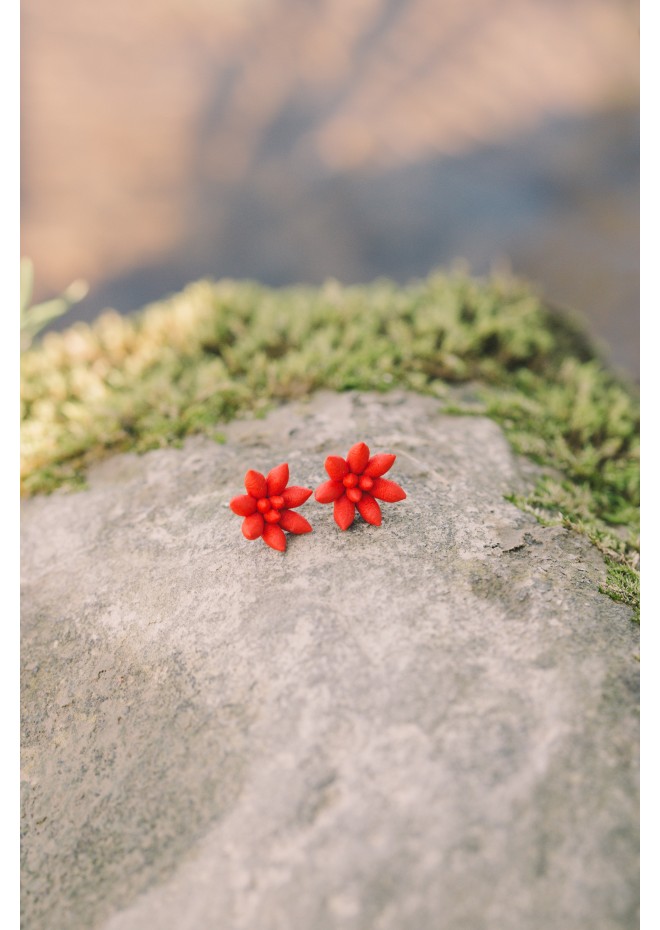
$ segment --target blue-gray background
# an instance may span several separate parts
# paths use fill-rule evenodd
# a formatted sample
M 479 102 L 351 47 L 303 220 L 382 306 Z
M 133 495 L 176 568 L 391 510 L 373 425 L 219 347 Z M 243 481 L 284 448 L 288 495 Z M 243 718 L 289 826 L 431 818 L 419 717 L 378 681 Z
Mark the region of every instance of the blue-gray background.
M 23 87 L 23 252 L 35 261 L 38 298 L 51 296 L 81 276 L 91 284 L 88 297 L 66 319 L 92 318 L 108 305 L 127 313 L 199 276 L 248 277 L 275 285 L 335 277 L 348 284 L 386 275 L 402 282 L 463 260 L 477 274 L 502 267 L 529 278 L 551 303 L 580 310 L 612 363 L 636 379 L 639 369 L 639 257 L 638 6 L 626 0 L 306 0 L 97 0 L 34 0 L 23 8 L 22 51 Z

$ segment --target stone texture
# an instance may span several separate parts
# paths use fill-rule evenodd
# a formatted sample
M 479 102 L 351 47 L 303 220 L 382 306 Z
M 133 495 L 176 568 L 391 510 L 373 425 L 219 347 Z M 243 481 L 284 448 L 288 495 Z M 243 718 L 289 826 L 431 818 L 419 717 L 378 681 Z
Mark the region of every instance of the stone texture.
M 587 541 L 560 528 L 544 528 L 503 498 L 527 485 L 534 468 L 513 456 L 499 428 L 486 418 L 443 416 L 432 399 L 394 393 L 382 396 L 318 394 L 311 402 L 282 406 L 265 419 L 232 423 L 224 446 L 196 437 L 180 449 L 114 457 L 91 471 L 89 491 L 29 500 L 23 509 L 23 926 L 28 930 L 207 930 L 532 930 L 611 930 L 637 926 L 637 632 L 628 610 L 597 591 L 606 573 L 601 556 Z M 332 508 L 310 501 L 299 510 L 314 524 L 314 534 L 290 539 L 285 555 L 244 539 L 227 499 L 241 491 L 244 471 L 290 461 L 292 483 L 315 485 L 324 479 L 324 455 L 345 452 L 355 440 L 399 455 L 390 475 L 408 490 L 407 501 L 385 506 L 381 528 L 359 522 L 342 534 L 332 521 Z

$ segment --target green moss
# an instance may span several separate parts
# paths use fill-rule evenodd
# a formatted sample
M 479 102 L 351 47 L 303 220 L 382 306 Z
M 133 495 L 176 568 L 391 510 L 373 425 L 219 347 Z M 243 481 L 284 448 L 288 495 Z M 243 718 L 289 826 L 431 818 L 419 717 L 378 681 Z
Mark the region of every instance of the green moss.
M 635 609 L 635 619 L 639 622 L 639 600 L 640 596 L 639 573 L 627 565 L 614 563 L 608 559 L 608 570 L 606 582 L 600 589 L 602 593 L 609 595 L 612 599 L 622 602 Z
M 178 445 L 187 434 L 202 433 L 222 442 L 217 425 L 247 411 L 263 416 L 274 401 L 305 396 L 317 388 L 379 390 L 401 387 L 445 397 L 448 384 L 472 383 L 472 399 L 463 406 L 448 397 L 448 409 L 465 413 L 486 413 L 500 423 L 515 449 L 547 467 L 548 475 L 528 498 L 515 501 L 545 521 L 561 523 L 587 535 L 605 554 L 609 567 L 605 593 L 635 607 L 638 603 L 639 427 L 636 391 L 619 381 L 595 358 L 579 325 L 548 310 L 524 285 L 506 278 L 479 283 L 465 276 L 436 274 L 403 288 L 383 280 L 367 286 L 344 288 L 333 282 L 319 289 L 300 287 L 273 290 L 248 282 L 201 282 L 129 319 L 108 313 L 91 326 L 77 324 L 63 334 L 48 334 L 41 344 L 24 353 L 22 360 L 23 493 L 47 492 L 63 484 L 81 485 L 88 464 L 110 452 Z

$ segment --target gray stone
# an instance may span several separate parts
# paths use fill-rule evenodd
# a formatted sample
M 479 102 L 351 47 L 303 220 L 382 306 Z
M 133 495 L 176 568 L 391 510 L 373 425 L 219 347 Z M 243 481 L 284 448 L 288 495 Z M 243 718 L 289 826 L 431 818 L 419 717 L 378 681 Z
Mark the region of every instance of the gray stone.
M 23 926 L 32 930 L 207 930 L 610 930 L 637 926 L 637 631 L 629 610 L 598 592 L 606 573 L 602 557 L 585 539 L 556 527 L 543 527 L 503 497 L 527 487 L 535 469 L 512 454 L 499 428 L 487 418 L 443 416 L 434 400 L 394 392 L 385 396 L 319 394 L 310 402 L 282 406 L 265 419 L 231 423 L 225 446 L 194 437 L 182 449 L 114 457 L 91 470 L 89 490 L 26 501 L 23 512 Z M 226 507 L 249 467 L 265 471 L 287 459 L 292 483 L 313 486 L 324 480 L 323 459 L 359 441 L 399 455 L 391 473 L 409 492 L 406 501 L 383 505 L 384 521 L 378 529 L 359 521 L 344 534 L 333 524 L 332 507 L 310 501 L 299 510 L 315 525 L 313 534 L 290 538 L 285 555 L 241 537 L 240 519 Z

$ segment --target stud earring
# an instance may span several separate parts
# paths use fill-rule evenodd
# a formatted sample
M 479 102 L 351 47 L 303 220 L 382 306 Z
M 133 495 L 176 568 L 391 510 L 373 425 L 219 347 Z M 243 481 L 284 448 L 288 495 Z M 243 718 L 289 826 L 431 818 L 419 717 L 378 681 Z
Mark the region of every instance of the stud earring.
M 340 529 L 345 530 L 354 522 L 356 508 L 365 521 L 376 526 L 381 525 L 382 515 L 378 500 L 386 502 L 397 502 L 406 498 L 406 492 L 396 483 L 382 477 L 392 466 L 396 458 L 395 454 L 381 453 L 370 457 L 370 450 L 363 441 L 353 446 L 349 451 L 346 459 L 333 455 L 326 457 L 325 468 L 330 480 L 323 483 L 316 488 L 315 499 L 322 504 L 334 503 L 334 519 Z
M 268 546 L 279 551 L 286 551 L 287 541 L 284 531 L 295 534 L 304 534 L 312 531 L 312 526 L 305 518 L 292 509 L 303 504 L 312 494 L 312 489 L 296 486 L 287 486 L 289 479 L 289 468 L 287 463 L 282 463 L 270 471 L 266 477 L 258 471 L 250 470 L 245 475 L 245 486 L 247 494 L 234 497 L 230 502 L 230 508 L 236 514 L 243 517 L 242 532 L 246 539 L 253 540 L 261 537 Z

